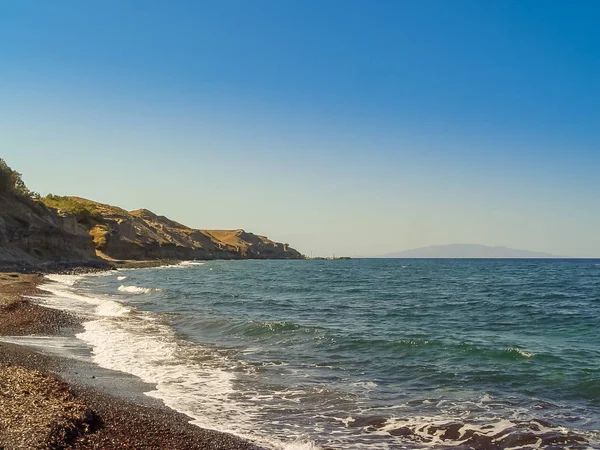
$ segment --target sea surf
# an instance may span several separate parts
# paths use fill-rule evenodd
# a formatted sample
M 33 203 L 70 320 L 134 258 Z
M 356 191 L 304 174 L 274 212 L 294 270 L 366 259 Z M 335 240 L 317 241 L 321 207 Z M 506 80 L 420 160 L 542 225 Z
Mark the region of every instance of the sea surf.
M 197 426 L 237 434 L 270 448 L 540 448 L 556 446 L 564 448 L 599 448 L 600 439 L 600 340 L 597 325 L 600 315 L 600 266 L 593 260 L 359 260 L 341 261 L 222 261 L 190 262 L 170 267 L 112 271 L 89 275 L 51 275 L 36 300 L 44 305 L 74 312 L 84 318 L 83 329 L 75 337 L 90 348 L 93 361 L 101 367 L 129 373 L 156 387 L 146 394 L 160 399 L 168 406 L 189 416 Z

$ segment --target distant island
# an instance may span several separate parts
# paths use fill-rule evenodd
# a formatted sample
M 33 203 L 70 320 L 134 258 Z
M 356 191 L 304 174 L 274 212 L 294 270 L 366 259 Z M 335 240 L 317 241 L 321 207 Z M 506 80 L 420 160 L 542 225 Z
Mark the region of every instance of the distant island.
M 380 256 L 384 258 L 556 258 L 561 256 L 554 255 L 547 253 L 530 251 L 497 246 L 491 246 L 472 244 L 450 244 L 448 245 L 437 245 L 424 247 L 398 252 L 390 253 Z

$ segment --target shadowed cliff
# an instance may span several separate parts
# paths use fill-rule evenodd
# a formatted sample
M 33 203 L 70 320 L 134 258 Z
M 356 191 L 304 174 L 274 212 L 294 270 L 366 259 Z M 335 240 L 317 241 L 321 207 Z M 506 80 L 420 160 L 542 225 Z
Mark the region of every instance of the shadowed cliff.
M 89 238 L 86 230 L 78 224 L 74 217 L 61 217 L 53 210 L 38 202 L 5 194 L 0 194 L 0 262 L 21 262 L 29 264 L 41 261 L 66 262 L 87 261 L 96 259 L 93 242 Z
M 70 265 L 93 265 L 97 260 L 93 243 L 90 239 L 86 229 L 72 216 L 61 216 L 54 210 L 33 198 L 37 195 L 28 190 L 23 182 L 19 173 L 9 168 L 0 157 L 0 268 L 10 268 L 25 269 L 31 266 L 39 266 L 40 262 Z

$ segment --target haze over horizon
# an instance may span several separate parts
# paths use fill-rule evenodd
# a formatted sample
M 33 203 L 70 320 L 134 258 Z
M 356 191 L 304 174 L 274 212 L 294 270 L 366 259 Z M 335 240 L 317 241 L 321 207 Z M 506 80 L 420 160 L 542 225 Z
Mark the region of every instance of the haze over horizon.
M 600 28 L 600 3 L 592 1 L 465 1 L 297 2 L 258 1 L 190 2 L 43 2 L 8 0 L 0 4 L 0 47 L 2 75 L 0 86 L 0 157 L 21 174 L 30 188 L 43 194 L 75 195 L 129 209 L 146 208 L 193 227 L 208 229 L 245 229 L 289 244 L 307 255 L 376 255 L 439 244 L 458 242 L 507 247 L 577 257 L 600 257 L 600 108 Z
M 562 255 L 557 255 L 541 252 L 534 252 L 522 249 L 517 249 L 500 246 L 489 246 L 474 244 L 455 244 L 436 245 L 406 250 L 398 252 L 393 252 L 379 256 L 385 258 L 466 258 L 470 259 L 485 258 L 501 259 L 506 258 L 512 259 L 519 258 L 568 258 L 568 256 Z

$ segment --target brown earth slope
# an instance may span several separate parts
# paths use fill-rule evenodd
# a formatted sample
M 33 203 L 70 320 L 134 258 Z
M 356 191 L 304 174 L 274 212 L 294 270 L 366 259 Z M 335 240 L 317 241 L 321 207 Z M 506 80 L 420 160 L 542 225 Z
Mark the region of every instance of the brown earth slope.
M 301 259 L 302 255 L 285 244 L 275 242 L 265 237 L 239 230 L 200 230 L 191 228 L 145 209 L 131 211 L 77 197 L 59 197 L 60 201 L 49 203 L 60 210 L 61 203 L 70 205 L 77 204 L 89 211 L 79 224 L 85 225 L 99 255 L 113 259 L 143 260 L 162 259 L 189 260 L 198 259 Z

